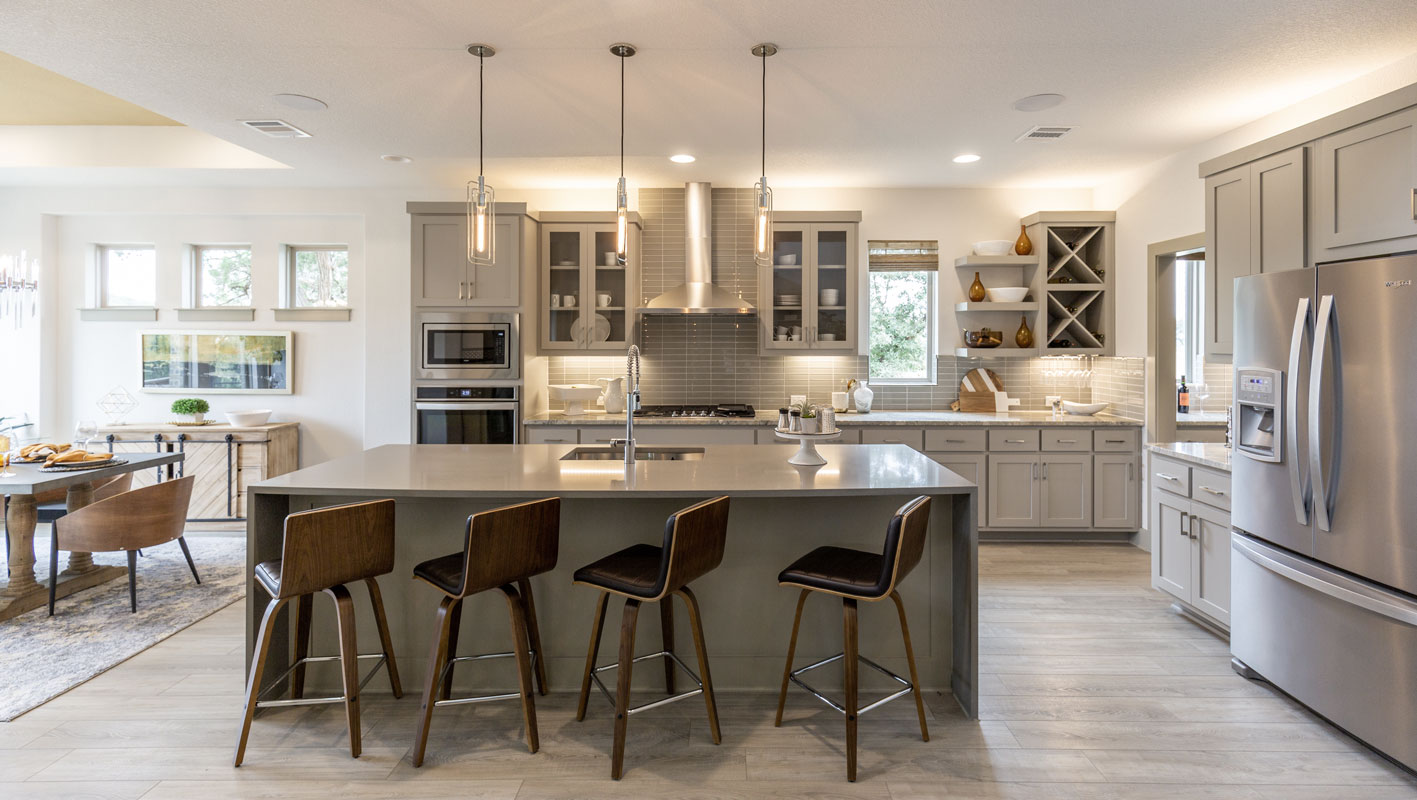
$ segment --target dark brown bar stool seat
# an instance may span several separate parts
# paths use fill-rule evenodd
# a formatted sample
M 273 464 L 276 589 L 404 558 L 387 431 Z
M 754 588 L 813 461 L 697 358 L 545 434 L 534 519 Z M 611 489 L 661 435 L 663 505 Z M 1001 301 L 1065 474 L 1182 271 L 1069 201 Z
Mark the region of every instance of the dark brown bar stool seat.
M 584 720 L 592 681 L 616 708 L 611 775 L 617 780 L 621 778 L 628 717 L 636 713 L 700 694 L 704 696 L 714 744 L 722 741 L 698 604 L 687 584 L 718 567 L 724 554 L 730 498 L 719 497 L 678 511 L 667 520 L 662 547 L 646 544 L 633 545 L 575 571 L 573 583 L 600 588 L 577 711 L 577 721 Z M 665 601 L 677 594 L 687 607 L 702 680 L 674 654 L 673 605 L 666 601 L 660 604 L 663 650 L 637 657 L 633 654 L 640 603 Z M 660 657 L 665 658 L 666 697 L 637 707 L 629 707 L 633 663 Z M 595 667 L 609 595 L 613 593 L 625 597 L 618 663 Z M 697 688 L 675 695 L 674 666 L 686 671 Z M 618 689 L 613 697 L 599 677 L 599 673 L 618 668 Z
M 471 515 L 467 522 L 464 550 L 416 565 L 413 575 L 445 594 L 439 608 L 412 761 L 416 768 L 423 762 L 434 707 L 521 698 L 529 752 L 534 753 L 540 748 L 532 686 L 533 663 L 539 693 L 546 695 L 545 661 L 537 624 L 530 577 L 553 570 L 558 560 L 560 521 L 560 498 L 551 498 L 496 509 Z M 463 599 L 491 589 L 500 589 L 508 603 L 514 651 L 458 657 L 456 652 Z M 520 685 L 519 693 L 450 698 L 455 663 L 506 657 L 515 657 Z
M 930 498 L 921 495 L 900 508 L 889 522 L 884 549 L 880 554 L 837 547 L 820 547 L 799 558 L 779 574 L 779 584 L 803 589 L 798 600 L 774 725 L 780 727 L 789 682 L 795 683 L 846 717 L 847 780 L 856 781 L 857 729 L 858 716 L 906 694 L 914 693 L 922 739 L 929 740 L 922 698 L 918 686 L 916 667 L 903 604 L 897 589 L 899 582 L 916 566 L 921 558 L 928 529 Z M 814 591 L 843 597 L 844 652 L 793 671 L 792 666 L 803 607 L 809 594 Z M 857 602 L 876 602 L 888 597 L 893 600 L 898 612 L 910 676 L 909 682 L 858 653 Z M 843 659 L 845 702 L 842 706 L 799 679 L 801 674 Z M 903 688 L 862 708 L 858 708 L 858 661 L 878 671 L 900 684 Z
M 253 571 L 258 583 L 271 595 L 257 635 L 245 698 L 244 718 L 233 765 L 241 765 L 256 708 L 337 703 L 344 703 L 352 757 L 360 757 L 359 693 L 382 664 L 386 667 L 394 697 L 403 696 L 380 590 L 375 577 L 392 572 L 394 561 L 395 502 L 389 499 L 299 512 L 286 516 L 281 559 L 258 564 Z M 277 613 L 293 599 L 293 625 L 295 632 L 295 651 L 293 664 L 262 690 L 262 676 Z M 314 593 L 327 593 L 335 602 L 339 634 L 339 656 L 308 657 Z M 381 642 L 381 653 L 362 655 L 358 654 L 352 596 L 344 584 L 363 580 L 368 588 Z M 343 695 L 333 697 L 304 698 L 305 664 L 339 660 L 342 670 Z M 286 676 L 291 675 L 291 700 L 261 700 L 262 696 L 279 685 Z M 378 659 L 362 682 L 359 677 L 358 659 Z

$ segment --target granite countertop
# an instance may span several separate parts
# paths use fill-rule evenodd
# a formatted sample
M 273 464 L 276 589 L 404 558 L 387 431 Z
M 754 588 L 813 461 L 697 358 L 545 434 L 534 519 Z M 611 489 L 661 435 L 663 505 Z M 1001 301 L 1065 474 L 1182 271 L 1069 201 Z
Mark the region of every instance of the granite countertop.
M 787 463 L 788 449 L 750 445 L 714 445 L 705 447 L 702 459 L 681 461 L 640 461 L 628 468 L 620 461 L 561 461 L 576 445 L 385 445 L 253 484 L 250 491 L 260 494 L 328 495 L 392 497 L 477 497 L 510 498 L 554 496 L 592 498 L 635 496 L 700 498 L 720 494 L 747 496 L 853 496 L 975 493 L 976 486 L 925 456 L 903 445 L 818 445 L 818 450 L 829 462 L 821 467 L 798 467 Z
M 1224 428 L 1227 421 L 1227 413 L 1223 411 L 1193 411 L 1184 415 L 1178 414 L 1176 418 L 1177 428 Z
M 1144 422 L 1105 414 L 1092 416 L 1062 415 L 1055 419 L 1050 411 L 1016 411 L 1004 413 L 972 413 L 945 411 L 878 411 L 867 414 L 841 413 L 837 415 L 838 426 L 844 428 L 864 426 L 964 427 L 975 426 L 999 427 L 1010 426 L 1060 426 L 1064 425 L 1133 427 L 1140 428 Z M 777 424 L 778 413 L 760 411 L 754 417 L 664 418 L 635 417 L 635 426 L 682 425 L 773 427 Z M 523 421 L 525 425 L 624 426 L 624 415 L 591 412 L 578 416 L 565 416 L 558 411 L 533 415 Z
M 1173 442 L 1171 443 L 1148 443 L 1146 447 L 1149 451 L 1187 462 L 1230 473 L 1231 469 L 1231 447 L 1219 443 Z

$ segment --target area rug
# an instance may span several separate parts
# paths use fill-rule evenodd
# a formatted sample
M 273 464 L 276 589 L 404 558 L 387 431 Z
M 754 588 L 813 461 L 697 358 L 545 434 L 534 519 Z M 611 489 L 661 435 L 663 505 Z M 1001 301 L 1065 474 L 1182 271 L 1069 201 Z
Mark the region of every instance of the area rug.
M 36 609 L 0 624 L 0 665 L 36 665 L 8 675 L 0 684 L 0 721 L 8 721 L 245 597 L 245 539 L 239 537 L 192 535 L 186 537 L 203 583 L 195 585 L 177 542 L 145 550 L 138 560 L 138 612 L 130 613 L 127 578 L 121 578 L 58 600 L 54 617 L 47 616 L 47 608 Z M 43 529 L 35 539 L 37 580 L 48 586 L 48 537 Z M 95 563 L 126 566 L 125 553 L 95 553 Z M 64 567 L 65 553 L 60 554 L 60 569 Z

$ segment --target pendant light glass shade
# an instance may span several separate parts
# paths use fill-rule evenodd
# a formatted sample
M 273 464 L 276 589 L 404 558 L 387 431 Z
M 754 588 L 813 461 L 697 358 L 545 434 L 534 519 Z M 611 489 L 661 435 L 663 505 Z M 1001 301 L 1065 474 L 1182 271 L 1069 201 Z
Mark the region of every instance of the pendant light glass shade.
M 495 51 L 491 46 L 480 44 L 468 45 L 468 53 L 479 57 L 479 175 L 475 181 L 469 181 L 467 185 L 467 261 L 474 266 L 492 267 L 495 263 L 495 189 L 487 184 L 483 171 L 483 70 L 485 58 L 495 55 Z
M 620 58 L 620 176 L 617 182 L 616 197 L 616 260 L 618 265 L 625 266 L 627 262 L 628 248 L 628 196 L 626 179 L 624 175 L 625 102 L 625 59 L 633 56 L 637 51 L 633 44 L 617 43 L 610 46 L 610 52 Z
M 768 184 L 766 174 L 766 59 L 778 51 L 776 44 L 764 43 L 753 47 L 751 53 L 762 60 L 762 168 L 760 180 L 755 186 L 756 209 L 755 214 L 754 247 L 755 263 L 761 267 L 770 266 L 772 262 L 773 204 L 772 190 Z

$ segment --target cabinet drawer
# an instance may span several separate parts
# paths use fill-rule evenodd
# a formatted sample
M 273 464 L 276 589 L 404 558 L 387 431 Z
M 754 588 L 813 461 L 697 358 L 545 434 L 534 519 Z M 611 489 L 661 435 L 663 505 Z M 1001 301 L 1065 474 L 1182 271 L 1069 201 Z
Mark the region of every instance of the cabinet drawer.
M 992 429 L 988 431 L 988 449 L 992 452 L 1030 452 L 1039 450 L 1040 438 L 1040 431 L 1036 429 L 1010 429 Z
M 1092 431 L 1093 441 L 1093 450 L 1099 452 L 1135 452 L 1138 448 L 1138 440 L 1139 432 L 1134 429 L 1124 429 L 1122 430 L 1096 430 Z
M 526 441 L 530 444 L 573 444 L 578 443 L 578 432 L 577 428 L 559 426 L 553 427 L 539 427 L 527 427 Z
M 951 428 L 947 429 L 927 429 L 924 433 L 925 451 L 950 451 L 959 452 L 972 451 L 981 452 L 987 449 L 987 432 L 982 429 L 964 429 Z
M 1044 429 L 1041 433 L 1041 447 L 1042 451 L 1061 452 L 1089 452 L 1092 447 L 1092 438 L 1089 431 L 1085 429 L 1067 428 L 1059 429 Z
M 1191 491 L 1192 499 L 1211 506 L 1228 511 L 1231 507 L 1230 476 L 1220 473 L 1194 467 L 1191 471 Z
M 1175 462 L 1154 458 L 1151 467 L 1151 482 L 1154 487 L 1185 497 L 1190 497 L 1190 469 Z
M 886 428 L 865 428 L 861 430 L 861 444 L 905 444 L 918 451 L 924 451 L 924 430 L 915 428 L 884 427 Z

